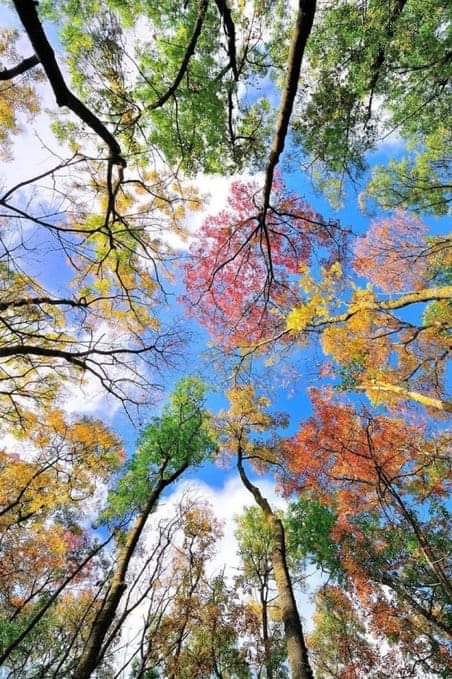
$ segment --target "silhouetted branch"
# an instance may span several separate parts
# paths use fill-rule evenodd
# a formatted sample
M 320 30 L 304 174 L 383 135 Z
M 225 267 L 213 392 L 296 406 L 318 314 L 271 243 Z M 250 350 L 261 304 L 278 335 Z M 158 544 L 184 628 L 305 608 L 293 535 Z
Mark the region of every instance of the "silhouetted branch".
M 42 65 L 53 90 L 58 106 L 66 106 L 87 125 L 106 143 L 110 150 L 112 163 L 123 167 L 127 164 L 122 156 L 121 147 L 114 137 L 96 115 L 91 112 L 70 90 L 67 86 L 57 62 L 54 52 L 46 36 L 36 10 L 36 3 L 25 0 L 13 0 L 17 12 L 38 58 Z
M 13 79 L 17 76 L 22 74 L 39 64 L 39 60 L 37 56 L 33 54 L 33 56 L 23 59 L 20 63 L 13 67 L 0 71 L 0 81 L 5 81 Z

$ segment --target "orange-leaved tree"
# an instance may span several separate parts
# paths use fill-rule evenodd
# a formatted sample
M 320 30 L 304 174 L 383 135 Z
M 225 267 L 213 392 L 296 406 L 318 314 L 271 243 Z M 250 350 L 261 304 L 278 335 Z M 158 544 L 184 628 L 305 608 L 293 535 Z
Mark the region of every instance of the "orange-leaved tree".
M 410 656 L 415 657 L 430 648 L 432 663 L 444 664 L 447 653 L 447 640 L 451 630 L 448 618 L 451 592 L 448 554 L 450 550 L 449 517 L 445 503 L 447 495 L 449 469 L 447 455 L 450 439 L 443 431 L 432 435 L 424 425 L 358 410 L 353 405 L 341 403 L 324 393 L 313 393 L 314 415 L 301 425 L 299 432 L 286 442 L 287 475 L 285 480 L 287 491 L 311 492 L 335 514 L 336 520 L 330 534 L 339 551 L 339 562 L 345 578 L 366 613 L 374 633 L 403 645 Z

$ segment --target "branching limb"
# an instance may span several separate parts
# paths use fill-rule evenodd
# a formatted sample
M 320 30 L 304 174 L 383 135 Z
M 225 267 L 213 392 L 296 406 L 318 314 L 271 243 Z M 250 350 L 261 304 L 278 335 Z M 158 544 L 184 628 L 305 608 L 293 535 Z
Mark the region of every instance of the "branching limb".
M 36 4 L 27 0 L 14 0 L 14 5 L 35 52 L 37 58 L 41 63 L 54 92 L 57 104 L 61 107 L 66 106 L 81 120 L 93 130 L 107 145 L 110 151 L 110 159 L 113 164 L 125 167 L 126 163 L 123 157 L 119 143 L 94 113 L 83 104 L 70 90 L 67 86 L 57 62 L 54 51 L 51 46 L 44 31 L 36 9 Z
M 5 81 L 10 80 L 26 72 L 35 66 L 39 64 L 39 60 L 37 56 L 33 54 L 33 56 L 23 59 L 20 63 L 13 67 L 0 71 L 0 81 Z
M 153 104 L 149 108 L 149 110 L 154 110 L 163 106 L 175 93 L 188 68 L 189 62 L 195 51 L 198 40 L 202 29 L 208 5 L 208 0 L 201 0 L 198 14 L 194 29 L 183 59 L 180 66 L 179 70 L 173 83 L 165 93 Z

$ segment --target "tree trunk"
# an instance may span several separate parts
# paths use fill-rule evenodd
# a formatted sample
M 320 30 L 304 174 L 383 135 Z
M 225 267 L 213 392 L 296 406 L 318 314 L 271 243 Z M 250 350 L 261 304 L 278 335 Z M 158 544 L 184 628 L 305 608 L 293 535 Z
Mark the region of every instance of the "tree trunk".
M 181 475 L 188 465 L 184 465 L 167 479 L 160 479 L 149 497 L 146 507 L 136 519 L 133 528 L 129 531 L 124 545 L 121 550 L 105 600 L 93 623 L 84 652 L 73 674 L 73 679 L 88 679 L 103 657 L 105 650 L 102 646 L 109 629 L 113 623 L 121 598 L 127 586 L 125 581 L 128 567 L 148 518 L 155 507 L 163 490 Z
M 448 597 L 452 600 L 452 588 L 448 577 L 443 568 L 441 563 L 443 559 L 434 554 L 428 541 L 414 513 L 408 509 L 402 498 L 386 475 L 383 470 L 379 470 L 379 474 L 380 478 L 389 492 L 395 500 L 400 513 L 405 519 L 411 527 L 418 542 L 420 549 L 432 572 L 438 579 Z
M 284 626 L 288 654 L 288 658 L 291 675 L 291 679 L 315 679 L 309 661 L 308 653 L 304 638 L 301 621 L 298 611 L 286 558 L 285 534 L 282 522 L 274 514 L 269 502 L 261 493 L 258 487 L 251 483 L 244 470 L 242 449 L 239 444 L 237 466 L 242 481 L 246 488 L 250 491 L 269 522 L 272 529 L 273 538 L 272 555 L 272 563 L 278 596 L 278 601 Z
M 268 605 L 266 591 L 268 592 L 267 583 L 265 580 L 261 585 L 260 590 L 260 599 L 262 610 L 262 633 L 263 637 L 265 661 L 266 675 L 266 679 L 273 679 L 272 657 L 271 650 L 271 644 L 269 636 L 268 621 Z M 267 575 L 265 579 L 267 580 Z

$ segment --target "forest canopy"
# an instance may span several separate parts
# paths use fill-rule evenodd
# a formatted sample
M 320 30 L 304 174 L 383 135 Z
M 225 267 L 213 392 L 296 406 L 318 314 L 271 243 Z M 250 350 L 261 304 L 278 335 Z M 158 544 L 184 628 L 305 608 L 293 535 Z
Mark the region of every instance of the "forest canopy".
M 451 463 L 452 238 L 450 234 L 452 95 L 452 7 L 446 0 L 94 0 L 11 0 L 0 5 L 0 677 L 13 679 L 399 679 L 452 676 L 450 467 Z

